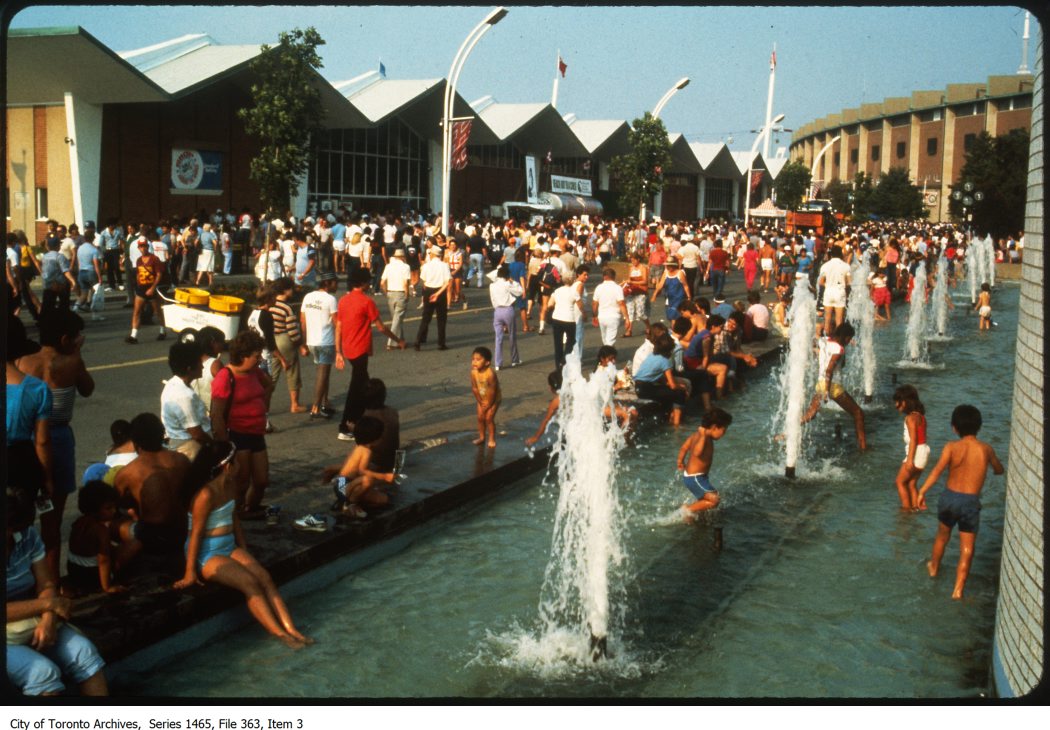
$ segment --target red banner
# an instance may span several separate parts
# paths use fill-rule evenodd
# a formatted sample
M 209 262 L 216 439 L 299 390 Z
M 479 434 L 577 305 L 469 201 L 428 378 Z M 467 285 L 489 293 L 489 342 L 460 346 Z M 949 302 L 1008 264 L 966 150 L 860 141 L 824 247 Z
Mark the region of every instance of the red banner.
M 567 64 L 562 60 L 559 55 L 558 64 L 558 69 L 562 77 L 565 77 L 567 69 Z
M 453 170 L 461 170 L 465 168 L 467 164 L 467 145 L 472 125 L 472 119 L 468 119 L 454 122 L 452 129 L 452 148 L 451 161 Z
M 751 187 L 751 194 L 754 195 L 761 181 L 764 171 L 762 170 L 752 170 Z

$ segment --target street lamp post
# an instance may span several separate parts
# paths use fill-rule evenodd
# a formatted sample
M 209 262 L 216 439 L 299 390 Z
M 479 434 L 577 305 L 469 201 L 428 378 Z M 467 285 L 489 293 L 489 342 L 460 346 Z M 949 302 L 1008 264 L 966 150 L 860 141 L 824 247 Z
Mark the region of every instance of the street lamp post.
M 809 197 L 813 198 L 816 193 L 813 182 L 816 178 L 816 173 L 819 162 L 826 151 L 840 139 L 840 135 L 837 135 L 822 147 L 814 159 L 811 168 L 811 184 L 809 193 Z
M 974 190 L 975 184 L 969 181 L 965 181 L 962 186 L 963 190 L 955 190 L 952 194 L 952 198 L 963 205 L 963 220 L 966 226 L 968 240 L 972 240 L 972 227 L 970 223 L 973 214 L 968 212 L 976 202 L 982 201 L 984 197 L 983 192 Z
M 443 108 L 442 131 L 442 233 L 447 236 L 449 229 L 449 216 L 451 164 L 451 149 L 452 135 L 451 124 L 457 83 L 463 64 L 476 44 L 485 33 L 506 16 L 509 11 L 501 6 L 490 12 L 465 38 L 453 60 L 446 86 Z
M 672 96 L 678 91 L 685 88 L 690 82 L 689 77 L 683 77 L 663 95 L 654 108 L 651 115 L 654 119 L 658 119 L 660 114 Z M 644 222 L 646 205 L 645 199 L 647 186 L 643 184 L 643 191 L 642 200 L 640 206 L 639 221 Z
M 745 217 L 744 224 L 746 229 L 749 222 L 749 216 L 751 192 L 752 185 L 751 180 L 753 172 L 753 163 L 756 152 L 759 145 L 762 141 L 770 132 L 773 126 L 779 123 L 784 119 L 785 115 L 782 112 L 767 123 L 756 138 L 749 154 L 749 164 L 746 182 L 745 213 Z

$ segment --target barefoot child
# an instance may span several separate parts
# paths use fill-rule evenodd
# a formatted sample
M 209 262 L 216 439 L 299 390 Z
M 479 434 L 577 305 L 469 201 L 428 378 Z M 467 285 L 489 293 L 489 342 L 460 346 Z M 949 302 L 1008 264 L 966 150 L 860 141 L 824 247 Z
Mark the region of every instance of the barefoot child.
M 927 464 L 930 449 L 926 439 L 926 423 L 924 407 L 915 388 L 910 385 L 901 385 L 894 392 L 894 403 L 897 410 L 904 415 L 904 429 L 903 436 L 906 454 L 898 473 L 895 483 L 901 503 L 901 509 L 907 511 L 918 511 L 917 479 Z
M 713 459 L 714 442 L 720 439 L 725 433 L 732 421 L 732 416 L 727 412 L 719 408 L 713 408 L 703 415 L 700 427 L 683 444 L 679 451 L 677 459 L 677 468 L 683 472 L 682 477 L 684 486 L 697 498 L 695 502 L 686 506 L 687 520 L 694 519 L 698 512 L 718 507 L 719 495 L 709 481 L 708 475 Z
M 90 481 L 78 493 L 78 506 L 82 515 L 71 527 L 67 560 L 67 577 L 69 585 L 79 595 L 98 592 L 117 593 L 127 590 L 114 582 L 114 575 L 130 561 L 142 546 L 124 530 L 128 540 L 115 549 L 110 542 L 115 539 L 120 541 L 121 526 L 116 518 L 119 495 L 116 489 L 102 481 Z
M 625 390 L 629 387 L 617 369 L 617 352 L 615 348 L 609 345 L 604 345 L 599 348 L 597 355 L 597 363 L 595 371 L 607 370 L 612 380 L 613 396 L 617 391 Z M 638 410 L 633 407 L 625 408 L 614 400 L 611 405 L 620 426 L 628 429 L 632 428 L 638 417 Z M 605 418 L 611 418 L 610 406 L 606 406 L 603 412 Z
M 501 392 L 497 376 L 491 365 L 492 353 L 487 347 L 476 347 L 472 353 L 471 368 L 471 378 L 472 390 L 477 402 L 478 438 L 472 442 L 476 445 L 480 445 L 486 442 L 487 435 L 487 446 L 491 448 L 496 447 L 494 418 L 501 401 Z
M 337 500 L 332 510 L 339 510 L 356 519 L 363 519 L 368 516 L 360 503 L 375 507 L 386 505 L 389 501 L 389 495 L 377 488 L 381 483 L 392 483 L 396 480 L 394 472 L 377 472 L 368 468 L 373 456 L 373 449 L 381 442 L 385 428 L 382 421 L 372 416 L 363 416 L 356 422 L 353 433 L 355 446 L 340 468 L 332 467 L 324 469 L 322 481 L 331 483 Z
M 975 306 L 979 315 L 979 330 L 990 329 L 992 308 L 991 307 L 991 300 L 990 285 L 986 282 L 981 285 L 981 289 Z
M 525 445 L 531 446 L 538 442 L 545 432 L 550 422 L 557 410 L 560 404 L 560 398 L 559 393 L 562 383 L 562 375 L 560 370 L 555 370 L 549 373 L 547 380 L 549 387 L 553 395 L 543 419 L 534 435 L 525 439 Z
M 855 333 L 854 328 L 847 321 L 836 327 L 831 337 L 821 341 L 819 378 L 816 385 L 816 392 L 807 411 L 801 419 L 801 423 L 805 424 L 814 418 L 822 402 L 830 398 L 853 417 L 858 445 L 861 450 L 866 450 L 866 438 L 863 411 L 841 384 L 834 382 L 835 374 L 840 371 L 845 359 L 845 348 L 851 341 Z
M 959 405 L 952 413 L 951 424 L 960 440 L 946 444 L 938 461 L 918 493 L 917 507 L 925 510 L 925 494 L 938 480 L 944 469 L 948 468 L 947 488 L 941 495 L 938 502 L 938 530 L 927 566 L 930 577 L 936 576 L 953 527 L 958 523 L 960 540 L 960 553 L 952 599 L 961 599 L 972 560 L 981 507 L 979 499 L 989 465 L 996 476 L 1004 473 L 1004 468 L 990 445 L 975 438 L 982 424 L 981 412 L 975 407 L 970 405 Z

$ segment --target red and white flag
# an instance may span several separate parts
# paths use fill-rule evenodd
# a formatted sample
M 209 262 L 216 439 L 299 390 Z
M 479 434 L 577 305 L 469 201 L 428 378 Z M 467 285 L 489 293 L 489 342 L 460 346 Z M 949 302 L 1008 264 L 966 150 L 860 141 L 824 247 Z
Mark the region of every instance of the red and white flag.
M 558 70 L 563 78 L 565 77 L 567 69 L 567 65 L 559 55 L 558 62 Z
M 763 174 L 764 170 L 752 170 L 751 187 L 751 194 L 754 195 L 762 179 Z
M 776 53 L 774 48 L 771 55 L 770 64 L 770 71 L 775 70 L 776 64 Z
M 452 129 L 452 152 L 451 156 L 452 168 L 456 170 L 461 170 L 465 168 L 467 164 L 467 142 L 469 138 L 473 119 L 465 119 L 467 120 L 454 121 Z

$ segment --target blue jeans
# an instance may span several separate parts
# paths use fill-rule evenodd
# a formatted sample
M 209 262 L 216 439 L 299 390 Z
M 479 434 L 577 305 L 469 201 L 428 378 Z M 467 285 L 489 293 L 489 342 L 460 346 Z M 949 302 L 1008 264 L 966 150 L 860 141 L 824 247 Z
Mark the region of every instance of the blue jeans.
M 484 274 L 484 256 L 480 253 L 472 253 L 469 257 L 469 268 L 467 274 L 467 283 L 476 275 L 477 287 L 481 288 L 483 284 L 482 278 Z
M 231 274 L 233 258 L 233 254 L 232 249 L 223 252 L 224 261 L 223 266 L 223 272 L 226 276 Z
M 725 278 L 726 274 L 724 270 L 713 270 L 710 272 L 711 284 L 713 291 L 714 297 L 719 298 L 722 296 L 725 283 Z

